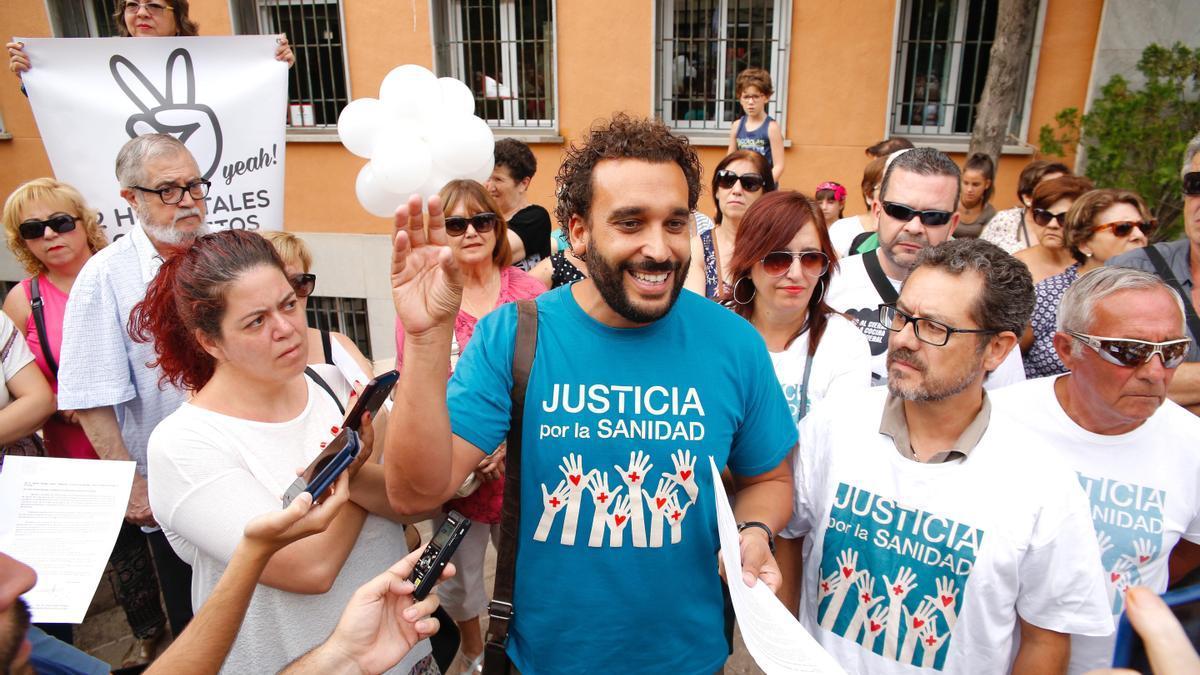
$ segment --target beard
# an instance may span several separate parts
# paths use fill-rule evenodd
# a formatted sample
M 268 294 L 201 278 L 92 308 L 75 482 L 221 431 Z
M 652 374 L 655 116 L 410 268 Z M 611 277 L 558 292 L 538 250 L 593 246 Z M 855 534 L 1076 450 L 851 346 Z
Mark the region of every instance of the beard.
M 914 237 L 901 230 L 894 240 L 886 244 L 880 241 L 879 253 L 885 256 L 892 265 L 903 270 L 911 271 L 915 264 L 917 255 L 920 251 L 913 253 L 897 253 L 894 248 L 901 243 L 915 244 L 923 249 L 930 246 L 929 240 L 924 237 Z
M 674 305 L 683 288 L 690 260 L 679 262 L 661 262 L 645 261 L 638 263 L 624 262 L 614 266 L 598 251 L 596 246 L 589 244 L 585 256 L 588 272 L 600 294 L 608 306 L 624 319 L 636 324 L 650 323 L 663 317 Z M 671 272 L 673 281 L 668 301 L 663 307 L 650 309 L 635 305 L 626 290 L 624 284 L 625 271 L 635 271 L 649 273 Z
M 887 386 L 890 394 L 902 400 L 924 402 L 931 402 L 944 400 L 962 392 L 970 386 L 978 376 L 982 367 L 983 357 L 982 351 L 978 352 L 970 368 L 949 377 L 933 378 L 928 375 L 928 368 L 916 352 L 905 348 L 898 348 L 888 353 L 887 362 L 889 373 Z M 901 378 L 893 377 L 890 372 L 891 366 L 894 362 L 902 362 L 915 368 L 925 377 L 923 382 L 905 382 L 906 378 L 916 377 L 908 372 Z
M 178 227 L 178 223 L 181 219 L 193 216 L 204 218 L 201 212 L 196 206 L 188 209 L 176 209 L 172 222 L 161 224 L 153 221 L 147 204 L 143 202 L 138 204 L 135 211 L 139 221 L 152 239 L 162 244 L 170 246 L 180 246 L 190 244 L 197 238 L 209 232 L 208 226 L 202 223 L 195 231 L 187 231 Z
M 22 598 L 18 598 L 10 608 L 6 619 L 0 627 L 0 671 L 7 673 L 16 665 L 14 662 L 24 643 L 30 624 L 31 616 L 27 604 Z

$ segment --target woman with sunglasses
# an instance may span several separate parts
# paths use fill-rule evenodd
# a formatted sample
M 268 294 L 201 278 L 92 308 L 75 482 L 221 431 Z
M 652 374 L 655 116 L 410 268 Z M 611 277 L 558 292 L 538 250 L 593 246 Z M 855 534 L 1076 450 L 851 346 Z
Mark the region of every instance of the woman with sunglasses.
M 1063 176 L 1040 184 L 1033 190 L 1030 211 L 1038 243 L 1014 253 L 1015 257 L 1027 265 L 1036 284 L 1045 279 L 1065 271 L 1074 261 L 1070 251 L 1065 247 L 1064 234 L 1066 214 L 1076 200 L 1094 187 L 1088 178 L 1073 176 Z
M 1064 236 L 1066 248 L 1075 262 L 1062 273 L 1047 278 L 1035 285 L 1036 300 L 1030 328 L 1022 340 L 1027 349 L 1024 361 L 1027 378 L 1043 377 L 1067 372 L 1059 358 L 1053 344 L 1053 337 L 1057 329 L 1057 315 L 1061 300 L 1067 289 L 1080 277 L 1103 266 L 1110 259 L 1125 252 L 1146 246 L 1157 227 L 1141 197 L 1134 192 L 1114 189 L 1101 189 L 1088 192 L 1076 200 L 1067 214 Z
M 473 180 L 453 180 L 439 191 L 450 250 L 462 273 L 462 303 L 456 319 L 448 374 L 455 367 L 458 354 L 467 347 L 478 321 L 502 304 L 536 297 L 547 290 L 544 284 L 518 268 L 510 266 L 511 256 L 507 236 L 507 225 L 494 200 L 483 186 Z M 470 673 L 480 665 L 484 648 L 480 620 L 488 601 L 484 584 L 484 557 L 489 539 L 497 542 L 504 487 L 503 470 L 505 454 L 501 448 L 481 461 L 460 494 L 473 490 L 470 494 L 447 502 L 446 509 L 455 509 L 475 522 L 460 544 L 455 555 L 457 575 L 437 587 L 443 607 L 456 623 L 461 635 L 461 651 Z M 402 369 L 405 331 L 398 319 L 396 325 L 397 350 L 396 369 Z
M 698 265 L 697 252 L 706 270 L 714 273 L 696 276 L 718 280 L 716 284 L 706 283 L 705 296 L 712 298 L 728 298 L 734 277 L 729 274 L 731 261 L 736 249 L 736 242 L 742 220 L 748 208 L 765 194 L 777 188 L 766 160 L 761 154 L 747 150 L 738 150 L 725 156 L 716 166 L 711 187 L 716 211 L 714 219 L 716 228 L 693 239 L 693 266 Z M 689 278 L 695 274 L 689 271 Z
M 815 403 L 839 391 L 867 390 L 871 381 L 869 344 L 854 324 L 824 303 L 824 293 L 838 264 L 827 231 L 818 225 L 819 206 L 802 193 L 788 190 L 765 195 L 747 210 L 741 224 L 730 269 L 735 280 L 727 305 L 754 325 L 764 339 L 785 396 L 797 425 Z M 777 540 L 776 558 L 784 575 L 779 597 L 799 599 L 800 539 L 786 539 L 786 531 Z

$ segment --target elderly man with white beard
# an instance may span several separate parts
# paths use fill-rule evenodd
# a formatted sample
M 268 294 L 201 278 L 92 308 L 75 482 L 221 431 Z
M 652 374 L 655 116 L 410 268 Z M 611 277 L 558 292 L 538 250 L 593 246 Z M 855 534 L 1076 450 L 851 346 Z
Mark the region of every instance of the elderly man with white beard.
M 148 285 L 173 248 L 186 245 L 205 232 L 207 181 L 203 179 L 193 156 L 182 143 L 170 135 L 148 134 L 129 140 L 117 154 L 116 171 L 122 195 L 133 208 L 139 221 L 132 231 L 92 257 L 77 276 L 66 309 L 58 377 L 60 410 L 73 410 L 100 458 L 138 462 L 126 515 L 126 521 L 114 557 L 127 550 L 130 555 L 144 555 L 145 543 L 133 540 L 142 536 L 132 525 L 140 526 L 154 552 L 154 566 L 161 584 L 173 633 L 178 636 L 191 616 L 190 568 L 177 558 L 157 526 L 147 497 L 146 454 L 148 438 L 154 427 L 186 399 L 183 392 L 169 385 L 160 386 L 161 369 L 149 365 L 157 360 L 153 344 L 133 342 L 127 328 L 130 311 L 144 297 Z

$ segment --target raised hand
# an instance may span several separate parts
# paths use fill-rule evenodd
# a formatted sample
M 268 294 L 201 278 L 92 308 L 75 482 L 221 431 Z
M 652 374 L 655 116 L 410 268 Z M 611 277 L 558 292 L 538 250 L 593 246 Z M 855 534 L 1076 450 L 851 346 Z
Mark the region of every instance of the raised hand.
M 895 602 L 903 601 L 906 596 L 914 589 L 918 586 L 915 573 L 909 568 L 902 566 L 899 570 L 895 581 L 890 580 L 887 575 L 882 576 L 889 596 Z
M 889 598 L 888 609 L 888 624 L 885 630 L 885 640 L 883 650 L 883 654 L 889 658 L 896 659 L 899 642 L 899 632 L 903 619 L 901 612 L 903 608 L 903 602 L 909 593 L 917 587 L 916 575 L 910 568 L 902 566 L 898 571 L 895 581 L 890 580 L 886 575 L 882 577 L 885 583 L 885 592 Z
M 681 506 L 678 497 L 678 493 L 672 491 L 668 504 L 668 512 L 666 515 L 670 528 L 672 544 L 680 543 L 681 539 L 681 524 L 688 510 L 695 502 L 691 501 Z
M 1144 566 L 1152 560 L 1158 548 L 1149 540 L 1145 538 L 1139 538 L 1134 543 L 1134 554 L 1132 561 L 1136 567 L 1140 567 Z
M 818 606 L 827 597 L 831 596 L 840 585 L 841 580 L 839 571 L 835 570 L 825 577 L 821 579 L 818 585 L 817 598 L 817 602 Z
M 650 513 L 651 525 L 649 547 L 661 547 L 663 543 L 663 520 L 668 517 L 670 509 L 669 503 L 670 497 L 673 493 L 675 483 L 668 478 L 663 478 L 658 481 L 656 492 L 652 495 L 642 489 L 642 493 Z
M 592 475 L 599 472 L 593 470 L 585 475 L 583 468 L 582 456 L 571 452 L 563 461 L 559 468 L 568 483 L 569 501 L 559 542 L 566 546 L 572 546 L 575 542 L 580 506 L 583 500 L 582 495 Z
M 452 327 L 461 303 L 462 293 L 462 281 L 461 272 L 449 248 L 440 198 L 433 195 L 428 202 L 428 235 L 423 221 L 420 195 L 414 195 L 396 213 L 391 269 L 392 298 L 398 318 L 408 336 L 423 335 L 437 326 Z
M 30 62 L 28 56 L 24 51 L 24 44 L 20 42 L 10 42 L 5 45 L 10 55 L 10 71 L 20 78 L 22 73 L 30 69 Z
M 1102 557 L 1113 548 L 1113 543 L 1110 535 L 1103 531 L 1098 531 L 1097 536 L 1097 540 Z
M 609 509 L 612 505 L 617 495 L 624 487 L 618 485 L 615 490 L 610 490 L 608 484 L 608 475 L 598 471 L 594 471 L 586 482 L 588 489 L 591 493 L 594 506 L 593 521 L 588 544 L 591 547 L 601 547 L 603 540 L 603 536 L 608 520 Z
M 863 626 L 861 643 L 864 649 L 868 651 L 873 651 L 873 645 L 880 633 L 886 629 L 889 621 L 888 608 L 883 606 L 878 606 L 870 614 Z
M 548 537 L 555 515 L 567 505 L 570 493 L 565 481 L 560 481 L 554 492 L 548 492 L 545 483 L 541 484 L 544 511 L 534 536 L 535 541 L 546 541 Z
M 857 608 L 844 634 L 846 638 L 857 641 L 859 632 L 867 618 L 869 612 L 883 601 L 886 596 L 874 594 L 874 578 L 868 573 L 864 571 L 857 579 L 855 592 L 858 603 Z
M 643 504 L 641 487 L 653 466 L 650 462 L 650 456 L 641 451 L 632 451 L 627 469 L 619 466 L 614 467 L 621 476 L 628 488 L 627 494 L 630 500 L 630 512 L 633 546 L 645 548 L 647 544 L 643 512 L 642 508 Z
M 936 579 L 936 594 L 932 596 L 926 595 L 924 599 L 933 604 L 942 613 L 947 625 L 948 630 L 952 631 L 957 619 L 956 606 L 958 591 L 954 579 L 943 576 Z
M 840 577 L 840 581 L 821 620 L 820 625 L 827 630 L 832 630 L 837 619 L 846 596 L 855 582 L 864 572 L 859 572 L 857 568 L 858 552 L 847 548 L 841 552 L 836 560 L 837 566 L 836 571 Z
M 680 485 L 684 490 L 691 502 L 695 502 L 699 492 L 694 469 L 697 457 L 692 456 L 690 450 L 678 450 L 671 456 L 674 466 L 674 472 L 663 472 L 662 475 Z
M 607 517 L 607 521 L 610 532 L 610 537 L 609 546 L 615 548 L 619 548 L 623 546 L 623 533 L 625 528 L 628 524 L 630 516 L 631 502 L 630 496 L 626 495 L 616 498 L 614 501 L 611 513 Z
M 923 650 L 923 654 L 921 666 L 924 668 L 933 668 L 938 653 L 951 633 L 949 631 L 942 635 L 938 635 L 935 623 L 931 622 L 922 627 L 918 635 Z
M 899 661 L 903 663 L 912 663 L 919 631 L 930 624 L 936 610 L 935 604 L 927 600 L 922 600 L 916 611 L 910 614 L 906 607 L 902 609 L 906 631 L 905 637 L 900 652 Z

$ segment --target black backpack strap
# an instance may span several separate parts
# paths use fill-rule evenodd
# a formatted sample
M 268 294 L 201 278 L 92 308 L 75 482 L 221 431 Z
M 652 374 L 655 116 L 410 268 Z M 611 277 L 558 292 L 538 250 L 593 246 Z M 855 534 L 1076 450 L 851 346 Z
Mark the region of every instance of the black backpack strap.
M 346 412 L 345 408 L 329 384 L 314 370 L 310 367 L 306 366 L 304 373 L 324 390 L 325 390 L 334 401 L 342 415 L 344 416 Z
M 323 352 L 325 361 L 324 362 L 329 365 L 335 365 L 332 356 L 331 332 L 327 330 L 320 330 Z
M 32 276 L 31 281 L 31 295 L 30 302 L 37 333 L 44 358 L 51 373 L 57 378 L 58 365 L 51 352 L 44 314 L 44 303 L 41 297 L 38 276 Z
M 1146 254 L 1159 277 L 1170 286 L 1181 296 L 1185 312 L 1186 322 L 1194 342 L 1200 343 L 1200 319 L 1188 293 L 1181 283 L 1174 275 L 1164 257 L 1154 244 L 1142 249 Z
M 513 600 L 517 546 L 519 530 L 521 472 L 521 442 L 526 391 L 536 349 L 538 325 L 537 305 L 533 300 L 517 301 L 517 322 L 512 369 L 513 380 L 511 418 L 505 461 L 505 483 L 500 524 L 500 535 L 492 599 L 488 608 L 489 622 L 483 670 L 486 675 L 508 675 L 511 665 L 506 652 L 510 624 L 514 613 Z
M 895 303 L 900 296 L 883 270 L 878 259 L 878 249 L 861 254 L 865 268 L 877 292 L 885 304 Z

